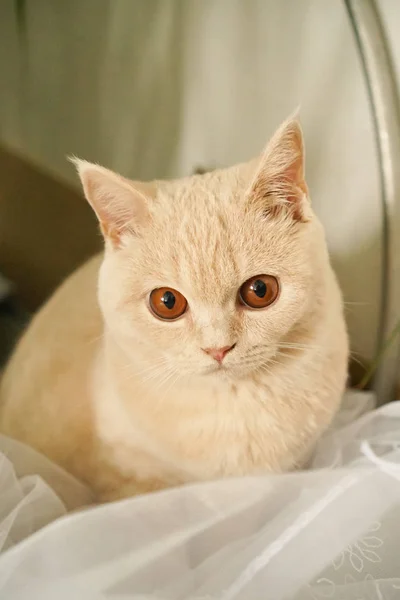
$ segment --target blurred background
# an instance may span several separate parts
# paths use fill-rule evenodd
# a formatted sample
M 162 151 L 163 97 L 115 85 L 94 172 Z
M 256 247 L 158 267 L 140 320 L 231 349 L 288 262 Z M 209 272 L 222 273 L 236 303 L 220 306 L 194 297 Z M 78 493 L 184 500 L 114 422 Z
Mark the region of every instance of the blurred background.
M 35 311 L 53 289 L 75 267 L 102 246 L 95 221 L 80 192 L 77 176 L 65 156 L 71 154 L 103 164 L 137 180 L 185 175 L 199 168 L 226 166 L 258 154 L 277 125 L 299 106 L 306 141 L 308 181 L 315 210 L 325 225 L 333 262 L 344 292 L 353 349 L 361 359 L 370 360 L 374 353 L 378 323 L 381 249 L 381 219 L 377 162 L 367 94 L 344 2 L 338 0 L 68 0 L 0 0 L 0 272 L 14 284 L 23 322 L 26 312 Z M 396 0 L 378 0 L 397 70 L 400 66 L 400 3 Z

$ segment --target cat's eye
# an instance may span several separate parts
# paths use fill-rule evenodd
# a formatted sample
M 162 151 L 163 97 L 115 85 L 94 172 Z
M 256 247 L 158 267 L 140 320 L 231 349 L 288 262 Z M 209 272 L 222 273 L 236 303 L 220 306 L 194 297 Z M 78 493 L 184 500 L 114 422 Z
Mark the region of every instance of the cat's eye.
M 242 304 L 252 309 L 262 309 L 268 307 L 277 299 L 279 292 L 279 285 L 278 281 L 274 276 L 266 275 L 258 275 L 247 280 L 241 287 L 239 291 L 239 299 Z
M 181 293 L 171 288 L 164 287 L 158 288 L 152 291 L 150 295 L 149 302 L 150 308 L 155 316 L 163 320 L 175 320 L 182 316 L 187 311 L 187 300 Z

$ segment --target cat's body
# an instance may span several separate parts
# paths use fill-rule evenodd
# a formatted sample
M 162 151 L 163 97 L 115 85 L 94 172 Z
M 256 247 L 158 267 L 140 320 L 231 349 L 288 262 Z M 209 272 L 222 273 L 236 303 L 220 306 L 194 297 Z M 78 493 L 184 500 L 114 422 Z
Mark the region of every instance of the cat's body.
M 2 381 L 0 430 L 32 445 L 90 484 L 103 500 L 189 482 L 224 476 L 293 469 L 303 465 L 322 431 L 328 426 L 338 407 L 345 384 L 348 348 L 340 292 L 329 263 L 322 228 L 309 207 L 302 172 L 302 145 L 297 123 L 289 122 L 274 137 L 257 170 L 254 163 L 174 182 L 134 185 L 99 167 L 79 163 L 86 194 L 98 214 L 106 240 L 105 260 L 98 256 L 73 275 L 40 311 L 19 344 Z M 173 289 L 176 301 L 187 302 L 177 320 L 162 321 L 163 312 L 153 315 L 152 290 Z M 242 294 L 252 294 L 259 303 L 264 287 L 255 295 L 254 286 L 243 287 L 246 280 L 259 275 L 271 291 L 276 281 L 276 294 L 263 310 L 243 302 Z M 168 297 L 163 293 L 161 310 L 166 311 Z M 99 283 L 99 309 L 97 301 L 97 275 L 101 263 Z

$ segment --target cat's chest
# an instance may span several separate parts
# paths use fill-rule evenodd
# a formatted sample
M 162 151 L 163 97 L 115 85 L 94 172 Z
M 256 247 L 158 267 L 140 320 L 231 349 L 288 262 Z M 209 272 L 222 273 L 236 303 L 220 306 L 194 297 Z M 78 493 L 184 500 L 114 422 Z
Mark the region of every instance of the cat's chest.
M 194 398 L 197 406 L 203 405 L 203 410 L 194 410 L 192 417 L 189 411 L 177 424 L 174 443 L 179 454 L 196 463 L 205 465 L 208 471 L 213 471 L 215 475 L 240 475 L 255 471 L 271 464 L 274 452 L 281 443 L 281 437 L 283 421 L 274 409 L 275 399 L 269 387 L 261 382 L 256 382 L 245 385 L 231 384 L 225 389 L 216 388 L 207 394 L 200 394 Z
M 167 478 L 177 478 L 180 482 L 231 475 L 241 475 L 262 470 L 276 470 L 285 444 L 283 437 L 284 422 L 272 408 L 274 404 L 270 389 L 261 380 L 244 384 L 230 383 L 197 389 L 175 389 L 172 395 L 163 399 L 156 410 L 156 399 L 148 397 L 144 403 L 131 404 L 128 411 L 119 401 L 103 406 L 100 435 L 110 448 L 115 463 L 124 468 L 125 474 L 158 476 L 164 472 Z

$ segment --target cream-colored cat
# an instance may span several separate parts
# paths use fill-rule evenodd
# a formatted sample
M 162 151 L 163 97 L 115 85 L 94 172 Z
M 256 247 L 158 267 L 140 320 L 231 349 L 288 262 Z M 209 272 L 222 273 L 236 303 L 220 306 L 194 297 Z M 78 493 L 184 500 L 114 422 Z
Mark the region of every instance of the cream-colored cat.
M 105 239 L 105 255 L 95 258 L 67 280 L 38 314 L 19 343 L 1 384 L 1 431 L 29 443 L 92 486 L 103 500 L 193 481 L 267 471 L 282 471 L 302 466 L 338 408 L 345 383 L 348 349 L 341 297 L 328 257 L 323 230 L 311 209 L 303 173 L 303 148 L 301 130 L 296 120 L 289 120 L 277 131 L 260 160 L 222 170 L 171 182 L 134 183 L 104 168 L 76 160 L 87 199 L 98 216 Z

